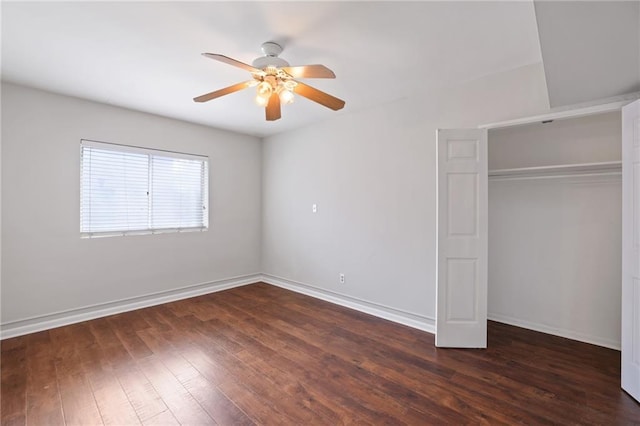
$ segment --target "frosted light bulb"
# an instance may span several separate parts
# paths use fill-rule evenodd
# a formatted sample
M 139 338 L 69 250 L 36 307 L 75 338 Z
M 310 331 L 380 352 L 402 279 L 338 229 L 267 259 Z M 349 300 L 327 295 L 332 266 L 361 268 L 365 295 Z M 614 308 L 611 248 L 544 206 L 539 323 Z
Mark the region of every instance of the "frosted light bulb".
M 259 83 L 257 87 L 257 95 L 255 99 L 256 103 L 260 106 L 267 106 L 270 97 L 273 91 L 272 85 L 268 81 L 264 81 Z
M 264 97 L 268 99 L 272 93 L 273 89 L 270 83 L 263 81 L 257 87 L 257 92 L 258 96 Z
M 286 90 L 282 90 L 279 94 L 280 98 L 282 104 L 291 104 L 294 100 L 294 96 L 292 92 L 288 90 L 284 89 Z
M 283 83 L 284 88 L 292 92 L 294 91 L 297 84 L 295 81 L 291 80 L 288 80 L 284 82 Z
M 269 99 L 269 97 L 258 94 L 255 99 L 255 101 L 259 106 L 263 106 L 263 107 L 267 106 Z

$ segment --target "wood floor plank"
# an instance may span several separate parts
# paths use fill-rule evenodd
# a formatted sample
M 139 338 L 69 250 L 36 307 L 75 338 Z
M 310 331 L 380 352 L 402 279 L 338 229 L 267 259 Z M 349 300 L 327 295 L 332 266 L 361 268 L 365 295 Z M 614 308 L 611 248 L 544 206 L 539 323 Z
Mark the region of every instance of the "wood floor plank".
M 501 412 L 488 415 L 491 405 L 485 401 L 477 398 L 478 394 L 469 391 L 464 387 L 454 387 L 452 379 L 454 372 L 458 377 L 462 374 L 460 369 L 454 370 L 448 368 L 438 371 L 426 366 L 427 362 L 419 358 L 406 354 L 399 353 L 395 348 L 349 332 L 345 329 L 336 329 L 332 335 L 325 338 L 323 344 L 341 349 L 335 353 L 345 359 L 353 358 L 358 352 L 360 347 L 376 346 L 376 350 L 368 351 L 368 359 L 362 362 L 360 367 L 392 382 L 387 387 L 402 385 L 408 386 L 423 397 L 444 401 L 443 404 L 448 405 L 453 409 L 466 415 L 476 421 L 488 420 L 493 423 L 500 422 L 509 423 L 508 416 L 518 417 L 521 410 L 505 402 Z M 476 403 L 471 406 L 465 402 L 472 399 L 476 399 Z
M 95 340 L 98 344 L 102 351 L 103 356 L 107 358 L 114 369 L 127 368 L 134 364 L 134 359 L 124 345 L 106 318 L 89 321 L 89 329 Z
M 58 388 L 58 381 L 51 340 L 48 331 L 43 331 L 26 336 L 28 340 L 27 353 L 27 410 L 26 423 L 34 425 L 52 425 L 64 423 L 61 399 Z
M 122 314 L 114 315 L 107 318 L 110 325 L 121 342 L 133 359 L 140 359 L 152 355 L 151 351 L 139 337 L 136 333 L 137 330 L 142 330 L 150 327 L 148 323 L 142 318 L 138 312 L 133 311 Z
M 244 363 L 252 367 L 255 371 L 259 371 L 273 382 L 276 388 L 281 390 L 286 397 L 294 398 L 302 403 L 315 413 L 319 418 L 331 424 L 343 424 L 348 423 L 353 419 L 350 411 L 344 408 L 342 404 L 335 404 L 335 400 L 329 392 L 325 392 L 316 385 L 312 379 L 290 369 L 283 369 L 269 362 L 270 358 L 278 356 L 264 357 L 265 350 L 248 349 L 236 354 Z
M 104 424 L 111 425 L 131 425 L 140 424 L 140 421 L 132 405 L 120 384 L 116 376 L 110 375 L 107 372 L 102 374 L 93 374 L 89 376 L 90 383 L 95 400 L 102 417 Z
M 196 425 L 205 424 L 216 424 L 213 420 L 200 405 L 182 385 L 175 376 L 171 373 L 157 356 L 150 356 L 138 361 L 139 368 L 145 375 L 165 404 L 166 404 L 173 415 L 181 424 L 192 424 Z
M 252 335 L 261 341 L 267 343 L 273 341 L 286 341 L 289 346 L 298 345 L 292 353 L 304 352 L 315 355 L 317 371 L 324 375 L 328 373 L 342 381 L 346 382 L 341 384 L 350 389 L 367 389 L 370 398 L 374 400 L 378 416 L 384 413 L 397 418 L 401 415 L 409 420 L 411 413 L 403 404 L 395 405 L 392 399 L 387 398 L 387 393 L 379 390 L 380 378 L 372 381 L 359 366 L 361 362 L 359 353 L 350 353 L 344 357 L 334 357 L 333 349 L 328 350 L 332 353 L 327 352 L 322 348 L 331 348 L 322 342 L 314 346 L 313 341 L 321 338 L 320 333 L 310 332 L 298 328 L 285 326 L 280 331 L 272 327 L 275 323 L 269 324 L 255 320 L 244 323 L 244 328 L 251 330 Z M 306 358 L 304 366 L 308 370 L 311 365 L 310 358 Z M 343 374 L 340 370 L 349 370 L 353 372 L 349 375 Z M 358 378 L 362 381 L 348 383 Z M 354 363 L 358 368 L 352 369 Z M 271 332 L 271 336 L 264 333 Z
M 371 341 L 367 342 L 362 340 L 372 340 L 368 338 L 376 335 L 369 334 L 365 339 L 364 335 L 359 335 L 350 331 L 353 329 L 358 329 L 357 327 L 341 328 L 336 327 L 331 335 L 343 337 L 343 341 L 334 341 L 332 345 L 343 349 L 353 343 L 358 343 L 365 346 L 374 346 Z M 415 365 L 415 361 L 400 354 L 393 354 L 389 352 L 389 348 L 382 350 L 386 345 L 384 342 L 379 341 L 377 342 L 378 350 L 368 354 L 373 356 L 379 360 L 388 359 L 395 360 L 401 363 L 397 366 L 398 370 L 403 365 Z M 413 386 L 419 386 L 420 382 L 415 382 Z M 429 365 L 428 363 L 417 362 L 420 364 Z M 412 370 L 405 370 L 405 375 Z M 564 418 L 571 419 L 570 414 Z M 538 418 L 537 421 L 542 421 L 542 418 Z M 325 342 L 325 344 L 331 344 L 331 342 Z M 284 317 L 291 317 L 291 315 L 287 315 Z M 306 331 L 313 332 L 312 330 L 308 330 Z M 431 393 L 436 391 L 430 390 Z
M 1 383 L 0 392 L 2 396 L 0 408 L 1 409 L 0 420 L 2 425 L 17 424 L 24 424 L 26 417 L 26 413 L 27 407 L 26 403 L 27 377 L 28 372 L 26 355 L 27 355 L 26 337 L 10 339 L 7 343 L 3 342 L 2 357 L 0 365 L 1 373 Z
M 215 341 L 210 342 L 216 345 L 225 339 L 229 340 L 233 339 L 248 352 L 255 353 L 254 358 L 266 359 L 269 364 L 280 366 L 279 370 L 284 370 L 295 375 L 295 378 L 301 381 L 300 386 L 292 385 L 292 389 L 288 389 L 286 385 L 278 384 L 278 379 L 283 379 L 284 375 L 280 376 L 273 367 L 268 370 L 261 368 L 255 368 L 262 374 L 270 377 L 279 389 L 296 392 L 300 391 L 304 393 L 303 388 L 312 389 L 311 394 L 307 395 L 306 401 L 325 401 L 333 400 L 333 408 L 348 406 L 352 412 L 357 412 L 360 419 L 368 418 L 373 422 L 381 418 L 379 413 L 368 411 L 363 407 L 359 407 L 355 400 L 339 393 L 340 383 L 333 382 L 330 390 L 324 389 L 324 383 L 321 377 L 325 372 L 320 368 L 310 369 L 309 356 L 301 355 L 304 360 L 300 362 L 301 354 L 279 345 L 277 339 L 267 339 L 276 345 L 271 347 L 262 344 L 254 338 L 256 334 L 246 327 L 244 329 L 247 334 L 237 332 L 238 327 L 218 325 L 218 334 Z M 239 353 L 235 355 L 249 364 L 246 354 Z M 304 400 L 306 399 L 299 394 L 290 396 Z M 314 406 L 315 410 L 322 410 L 322 407 Z M 201 333 L 206 333 L 206 329 L 202 329 Z M 275 376 L 268 375 L 271 371 Z M 305 367 L 300 366 L 301 362 Z
M 242 328 L 258 341 L 268 345 L 272 342 L 287 342 L 287 347 L 274 346 L 274 350 L 285 353 L 302 353 L 306 355 L 302 363 L 307 374 L 314 372 L 316 378 L 315 383 L 325 383 L 329 376 L 336 386 L 330 391 L 334 394 L 341 388 L 350 389 L 350 393 L 355 399 L 345 403 L 352 406 L 358 406 L 368 410 L 379 420 L 387 416 L 389 420 L 393 419 L 397 421 L 402 420 L 411 423 L 425 420 L 425 416 L 429 416 L 434 420 L 442 421 L 446 419 L 451 421 L 464 419 L 453 412 L 446 413 L 445 409 L 440 408 L 440 413 L 436 414 L 419 409 L 414 405 L 399 404 L 392 398 L 388 398 L 387 393 L 379 386 L 385 379 L 368 375 L 360 369 L 352 369 L 350 363 L 354 359 L 348 360 L 342 359 L 324 351 L 322 345 L 314 345 L 306 339 L 312 335 L 302 332 L 296 327 L 288 328 L 289 334 L 284 333 L 265 322 L 259 322 L 254 319 L 243 321 Z M 257 346 L 257 343 L 244 342 L 244 346 Z M 293 359 L 285 364 L 291 366 Z M 229 306 L 219 308 L 230 310 Z
M 585 424 L 640 424 L 640 405 L 620 389 L 620 352 L 489 321 L 487 350 L 436 349 L 433 335 L 263 283 L 259 283 L 6 340 L 0 344 L 2 425 L 49 424 L 212 424 L 235 425 L 280 424 Z
M 63 409 L 65 424 L 70 425 L 103 424 L 100 414 L 88 381 L 84 374 L 65 363 L 57 364 L 57 374 L 59 378 L 58 382 Z
M 28 336 L 18 336 L 20 337 L 15 337 L 2 340 L 0 343 L 0 352 L 8 352 L 17 349 L 21 348 L 25 348 L 27 344 Z
M 194 366 L 190 364 L 172 344 L 158 336 L 150 336 L 155 332 L 146 330 L 142 338 L 152 348 L 157 348 L 157 344 L 168 349 L 159 355 L 163 363 L 207 413 L 216 423 L 224 425 L 249 425 L 254 424 L 246 414 L 237 406 L 214 384 L 208 381 Z
M 247 415 L 222 392 L 215 386 L 207 380 L 199 373 L 189 378 L 184 378 L 180 379 L 182 384 L 187 390 L 205 410 L 215 422 L 221 425 L 251 425 L 255 424 Z
M 162 412 L 143 422 L 144 425 L 153 426 L 180 426 L 181 424 L 172 413 L 168 408 L 167 410 Z
M 313 411 L 303 404 L 300 400 L 293 398 L 283 398 L 282 390 L 277 387 L 263 372 L 254 370 L 251 366 L 245 363 L 240 359 L 206 340 L 202 342 L 201 348 L 210 355 L 211 361 L 217 364 L 226 372 L 218 386 L 224 393 L 227 388 L 236 389 L 235 383 L 242 382 L 244 387 L 249 391 L 256 395 L 268 405 L 273 405 L 273 401 L 279 401 L 276 411 L 280 412 L 285 417 L 296 424 L 309 424 L 313 422 L 316 417 Z
M 136 367 L 130 367 L 125 369 L 118 369 L 116 373 L 119 382 L 128 398 L 138 417 L 143 424 L 147 423 L 152 419 L 157 417 L 163 412 L 168 411 L 168 407 L 144 374 Z
M 213 383 L 244 412 L 249 416 L 254 423 L 261 424 L 294 424 L 293 420 L 277 408 L 277 404 L 271 401 L 267 401 L 255 392 L 250 383 L 254 378 L 252 373 L 245 374 L 242 381 L 238 381 L 222 366 L 204 352 L 198 349 L 193 349 L 183 354 L 185 358 L 209 381 Z
M 317 368 L 312 368 L 307 362 L 309 357 L 286 349 L 282 349 L 278 346 L 275 350 L 259 343 L 248 336 L 237 333 L 231 333 L 226 336 L 224 331 L 210 343 L 216 345 L 223 339 L 237 339 L 246 351 L 254 353 L 253 360 L 257 358 L 264 361 L 272 367 L 268 369 L 255 366 L 255 370 L 268 377 L 273 381 L 274 385 L 285 392 L 303 392 L 299 394 L 290 396 L 309 402 L 308 407 L 317 412 L 322 408 L 315 406 L 315 402 L 326 403 L 331 406 L 333 412 L 342 412 L 346 409 L 348 414 L 342 415 L 346 419 L 368 420 L 372 423 L 379 421 L 381 417 L 378 413 L 360 406 L 349 394 L 340 393 L 341 388 L 339 381 L 326 382 L 322 380 L 322 372 Z M 285 371 L 301 382 L 295 385 L 284 385 L 278 381 L 286 376 L 277 372 L 274 366 L 277 365 L 279 371 Z M 248 365 L 253 365 L 246 355 L 241 352 L 234 354 Z M 305 389 L 310 390 L 305 399 Z M 229 326 L 229 330 L 234 328 Z
M 73 425 L 104 424 L 83 366 L 80 352 L 90 346 L 92 342 L 84 340 L 75 336 L 86 336 L 84 323 L 58 328 L 49 331 L 54 351 L 56 355 L 56 374 L 63 410 L 65 424 Z
M 140 424 L 140 421 L 117 377 L 115 371 L 120 368 L 121 358 L 117 357 L 112 358 L 105 353 L 103 348 L 111 349 L 117 341 L 116 335 L 111 335 L 109 340 L 102 332 L 95 333 L 100 329 L 100 324 L 105 322 L 100 320 L 96 320 L 78 324 L 76 334 L 76 345 L 79 341 L 84 342 L 76 354 L 91 389 L 103 423 L 109 425 L 131 425 Z M 96 335 L 101 336 L 101 341 L 97 340 Z

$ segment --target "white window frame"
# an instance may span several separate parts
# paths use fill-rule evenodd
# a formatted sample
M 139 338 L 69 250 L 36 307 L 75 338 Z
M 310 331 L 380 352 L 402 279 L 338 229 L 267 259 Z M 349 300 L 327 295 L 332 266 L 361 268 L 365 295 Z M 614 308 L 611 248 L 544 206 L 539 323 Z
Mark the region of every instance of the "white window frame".
M 80 155 L 80 238 L 90 238 L 114 236 L 142 235 L 181 232 L 200 232 L 208 230 L 209 222 L 209 160 L 208 156 L 164 150 L 146 148 L 134 146 L 103 142 L 85 139 L 81 139 L 79 154 Z M 83 151 L 85 147 L 124 153 L 142 154 L 148 156 L 148 163 L 147 170 L 149 177 L 147 189 L 148 205 L 148 216 L 147 227 L 143 229 L 128 230 L 90 231 L 83 230 L 83 207 L 84 203 L 83 172 Z M 153 184 L 152 176 L 153 172 L 152 161 L 153 156 L 167 158 L 193 160 L 201 162 L 204 168 L 202 180 L 203 220 L 201 226 L 189 227 L 153 227 L 151 219 L 153 212 L 151 200 L 153 196 L 152 190 Z

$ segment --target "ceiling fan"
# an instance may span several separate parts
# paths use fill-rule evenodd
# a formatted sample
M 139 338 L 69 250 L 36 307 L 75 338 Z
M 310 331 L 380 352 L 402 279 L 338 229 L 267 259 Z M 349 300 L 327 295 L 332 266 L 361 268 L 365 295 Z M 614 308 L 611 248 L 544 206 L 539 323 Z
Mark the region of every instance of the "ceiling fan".
M 220 54 L 202 53 L 203 56 L 241 68 L 251 73 L 253 79 L 193 98 L 195 102 L 204 102 L 247 88 L 257 86 L 256 102 L 261 106 L 265 107 L 267 121 L 274 121 L 281 118 L 281 104 L 289 104 L 293 102 L 294 93 L 304 97 L 331 109 L 336 111 L 341 109 L 346 105 L 344 101 L 296 80 L 300 78 L 335 78 L 333 71 L 323 65 L 290 66 L 288 62 L 277 56 L 284 50 L 280 45 L 274 42 L 264 42 L 261 47 L 265 56 L 254 59 L 252 66 Z

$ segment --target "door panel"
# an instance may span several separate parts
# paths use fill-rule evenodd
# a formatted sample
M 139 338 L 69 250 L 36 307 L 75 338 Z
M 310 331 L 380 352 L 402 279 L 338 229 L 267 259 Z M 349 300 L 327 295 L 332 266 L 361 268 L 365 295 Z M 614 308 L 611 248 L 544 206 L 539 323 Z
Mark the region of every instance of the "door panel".
M 462 259 L 448 258 L 447 263 L 447 316 L 446 320 L 450 323 L 456 322 L 460 323 L 465 322 L 471 322 L 475 321 L 477 313 L 476 307 L 477 263 L 477 259 Z
M 469 129 L 465 130 L 438 130 L 438 239 L 436 333 L 436 345 L 440 347 L 486 347 L 487 288 L 487 130 Z
M 622 137 L 623 213 L 622 254 L 623 258 L 622 283 L 622 367 L 621 378 L 622 388 L 640 402 L 640 100 L 624 107 L 622 111 Z
M 477 237 L 477 224 L 478 220 L 477 216 L 478 178 L 476 173 L 449 173 L 447 176 L 448 203 L 449 220 L 448 233 L 449 237 L 456 236 L 462 236 Z

